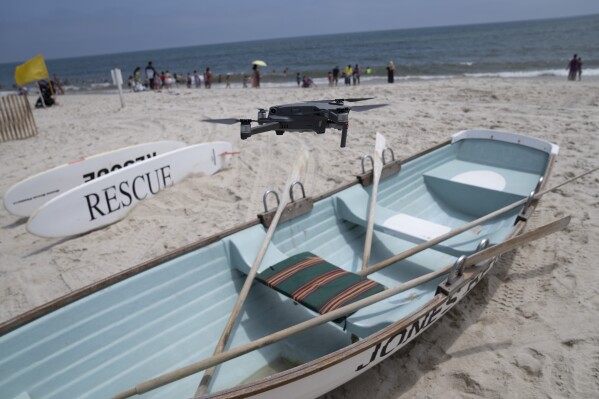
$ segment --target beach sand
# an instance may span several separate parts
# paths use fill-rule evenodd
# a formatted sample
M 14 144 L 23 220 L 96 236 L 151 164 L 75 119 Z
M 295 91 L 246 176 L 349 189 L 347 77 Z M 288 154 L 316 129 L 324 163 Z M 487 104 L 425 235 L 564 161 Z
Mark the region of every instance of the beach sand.
M 376 130 L 384 133 L 397 158 L 404 158 L 449 138 L 452 133 L 465 129 L 482 128 L 521 132 L 557 143 L 561 151 L 549 182 L 549 187 L 599 165 L 599 81 L 570 82 L 553 79 L 448 79 L 353 87 L 302 89 L 293 88 L 192 90 L 183 88 L 167 92 L 125 93 L 125 109 L 121 109 L 118 94 L 60 96 L 58 107 L 33 111 L 40 134 L 27 140 L 0 143 L 3 176 L 0 180 L 0 193 L 26 177 L 81 157 L 140 143 L 167 139 L 184 141 L 190 144 L 216 140 L 229 140 L 238 152 L 229 167 L 213 176 L 193 176 L 137 206 L 124 220 L 105 228 L 71 239 L 45 239 L 28 234 L 25 221 L 0 208 L 0 322 L 110 275 L 182 246 L 252 219 L 262 211 L 262 193 L 268 189 L 282 189 L 299 147 L 306 146 L 312 155 L 304 185 L 308 196 L 315 196 L 352 180 L 360 171 L 360 156 L 372 152 Z M 599 271 L 599 172 L 544 196 L 528 229 L 568 214 L 573 216 L 568 230 L 508 253 L 470 295 L 408 347 L 347 384 L 324 396 L 328 398 L 467 397 L 505 398 L 562 397 L 580 398 L 596 396 L 599 391 Z M 238 127 L 201 123 L 204 118 L 255 117 L 258 107 L 308 100 L 349 97 L 377 97 L 368 103 L 390 103 L 389 107 L 351 114 L 347 149 L 339 149 L 340 133 L 333 130 L 321 135 L 308 133 L 262 134 L 241 142 Z

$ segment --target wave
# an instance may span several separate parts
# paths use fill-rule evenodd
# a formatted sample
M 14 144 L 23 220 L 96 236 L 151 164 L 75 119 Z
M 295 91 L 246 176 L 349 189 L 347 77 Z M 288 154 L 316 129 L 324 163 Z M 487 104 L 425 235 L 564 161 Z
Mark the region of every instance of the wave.
M 514 71 L 484 72 L 463 73 L 453 74 L 423 75 L 406 75 L 396 74 L 395 81 L 438 80 L 443 80 L 465 78 L 489 78 L 512 79 L 557 78 L 566 79 L 568 74 L 567 69 L 544 69 L 542 70 Z M 63 88 L 67 93 L 96 93 L 101 94 L 118 93 L 117 87 L 106 81 L 105 83 L 75 84 L 64 85 Z M 285 79 L 277 76 L 274 80 L 269 80 L 267 74 L 261 83 L 261 87 L 268 88 L 294 88 L 298 87 L 295 78 L 290 76 Z M 378 75 L 375 74 L 367 76 L 365 75 L 360 78 L 362 84 L 386 84 L 387 80 L 386 75 Z M 599 68 L 583 69 L 582 78 L 595 78 L 599 77 Z M 328 87 L 329 83 L 327 77 L 316 77 L 312 79 L 316 87 Z M 239 78 L 233 80 L 232 87 L 241 89 L 242 85 Z M 225 82 L 212 84 L 214 89 L 226 89 Z M 16 91 L 6 90 L 0 90 L 0 95 L 14 94 Z M 343 79 L 339 79 L 338 87 L 345 86 Z M 30 95 L 37 95 L 36 89 L 30 89 Z M 128 87 L 124 84 L 123 89 L 126 93 L 129 91 Z M 180 84 L 180 88 L 185 88 L 185 84 Z
M 489 77 L 512 78 L 524 78 L 547 77 L 567 77 L 569 72 L 565 69 L 548 69 L 544 70 L 519 71 L 499 72 L 491 72 L 473 73 L 463 74 L 467 77 Z M 599 68 L 595 68 L 593 69 L 583 69 L 582 76 L 590 76 L 594 77 L 599 76 Z

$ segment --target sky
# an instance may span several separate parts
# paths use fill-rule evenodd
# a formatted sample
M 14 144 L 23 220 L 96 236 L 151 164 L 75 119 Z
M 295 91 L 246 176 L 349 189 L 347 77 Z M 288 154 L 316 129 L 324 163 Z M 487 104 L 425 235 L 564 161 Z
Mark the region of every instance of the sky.
M 4 3 L 0 15 L 0 63 L 22 62 L 40 53 L 47 59 L 73 57 L 240 41 L 339 33 L 512 21 L 599 14 L 599 0 L 346 0 L 342 1 L 318 0 L 285 1 L 281 0 L 95 0 L 9 0 Z

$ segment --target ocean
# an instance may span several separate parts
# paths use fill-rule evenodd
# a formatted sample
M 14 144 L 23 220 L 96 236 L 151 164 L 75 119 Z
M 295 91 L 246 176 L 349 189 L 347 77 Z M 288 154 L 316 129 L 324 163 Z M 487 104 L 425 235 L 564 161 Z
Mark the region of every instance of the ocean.
M 60 59 L 46 59 L 50 75 L 57 73 L 70 91 L 112 90 L 110 69 L 121 68 L 125 81 L 138 65 L 143 69 L 151 59 L 157 70 L 185 75 L 196 70 L 201 72 L 210 67 L 217 83 L 220 75 L 224 87 L 224 75 L 231 73 L 233 85 L 240 86 L 243 74 L 250 74 L 252 61 L 258 59 L 266 61 L 269 66 L 261 68 L 264 86 L 294 86 L 296 73 L 309 76 L 318 84 L 326 84 L 327 74 L 333 67 L 359 64 L 363 72 L 368 65 L 372 70 L 372 76 L 362 76 L 362 81 L 385 82 L 387 63 L 392 59 L 396 66 L 396 79 L 441 79 L 459 77 L 497 77 L 501 78 L 542 77 L 566 78 L 567 74 L 566 66 L 573 54 L 577 53 L 583 60 L 583 77 L 599 77 L 599 15 L 556 19 L 442 27 L 336 34 L 218 44 Z M 11 91 L 14 85 L 14 69 L 18 63 L 0 64 L 0 91 Z

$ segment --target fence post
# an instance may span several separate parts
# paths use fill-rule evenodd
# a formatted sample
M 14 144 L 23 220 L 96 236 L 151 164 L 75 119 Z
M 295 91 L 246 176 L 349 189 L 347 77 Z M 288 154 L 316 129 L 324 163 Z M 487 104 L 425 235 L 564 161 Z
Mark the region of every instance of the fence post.
M 0 96 L 0 142 L 31 137 L 37 134 L 37 129 L 30 104 L 26 95 L 20 96 L 16 95 Z

